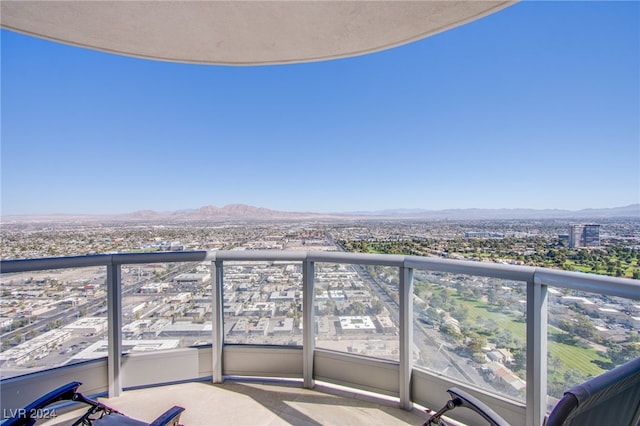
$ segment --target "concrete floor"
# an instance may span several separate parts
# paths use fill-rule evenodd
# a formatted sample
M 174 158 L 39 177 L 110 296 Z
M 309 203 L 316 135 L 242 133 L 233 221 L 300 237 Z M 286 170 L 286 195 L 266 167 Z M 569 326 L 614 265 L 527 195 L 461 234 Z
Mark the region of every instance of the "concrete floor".
M 407 411 L 398 408 L 398 402 L 391 399 L 337 388 L 329 385 L 319 384 L 312 390 L 302 388 L 300 383 L 293 382 L 253 381 L 227 381 L 222 384 L 215 385 L 204 382 L 195 382 L 122 392 L 120 397 L 99 400 L 107 405 L 129 416 L 149 423 L 173 405 L 185 407 L 179 422 L 185 426 L 246 425 L 342 425 L 422 425 L 427 416 L 424 411 L 417 408 Z M 78 417 L 78 410 L 58 416 L 54 421 L 46 422 L 48 426 L 69 424 Z

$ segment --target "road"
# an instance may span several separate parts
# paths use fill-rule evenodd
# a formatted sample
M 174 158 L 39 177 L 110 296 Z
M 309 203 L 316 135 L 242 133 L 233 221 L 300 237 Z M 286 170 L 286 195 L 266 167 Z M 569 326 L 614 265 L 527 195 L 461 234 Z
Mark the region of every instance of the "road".
M 468 358 L 462 357 L 452 351 L 451 345 L 442 339 L 442 335 L 436 330 L 428 329 L 418 322 L 414 320 L 414 345 L 419 349 L 427 348 L 429 359 L 425 360 L 428 368 L 469 383 L 487 385 L 482 376 L 473 368 L 468 367 Z M 353 265 L 355 270 L 364 282 L 368 283 L 371 289 L 385 305 L 398 329 L 400 315 L 398 303 L 379 281 L 371 275 L 364 265 Z M 327 232 L 327 239 L 331 242 L 341 251 L 347 251 L 338 243 Z M 421 308 L 415 308 L 414 317 L 418 316 L 421 312 Z
M 98 316 L 106 313 L 106 298 L 100 298 L 91 300 L 85 303 L 65 309 L 50 316 L 44 316 L 30 324 L 5 333 L 0 336 L 1 341 L 9 341 L 15 338 L 18 334 L 24 336 L 30 333 L 42 334 L 51 322 L 62 321 L 63 326 L 71 323 L 79 318 L 81 312 L 85 312 L 84 316 Z M 162 280 L 167 281 L 171 281 L 176 275 L 192 268 L 193 264 L 179 264 L 162 276 L 153 278 L 153 281 Z M 123 285 L 122 293 L 123 297 L 128 295 L 137 293 L 140 288 L 149 282 L 152 278 L 143 278 L 134 283 Z

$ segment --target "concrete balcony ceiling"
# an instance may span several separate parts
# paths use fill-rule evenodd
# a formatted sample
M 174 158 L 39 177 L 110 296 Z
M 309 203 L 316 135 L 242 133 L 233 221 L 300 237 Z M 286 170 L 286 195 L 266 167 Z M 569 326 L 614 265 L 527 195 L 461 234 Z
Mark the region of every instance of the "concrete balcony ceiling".
M 515 1 L 363 1 L 270 1 L 194 1 L 188 0 L 166 1 L 59 1 L 2 0 L 1 5 L 1 22 L 3 28 L 34 36 L 74 45 L 123 55 L 167 61 L 208 64 L 246 65 L 275 64 L 316 61 L 359 55 L 382 50 L 424 38 L 488 15 L 511 5 Z

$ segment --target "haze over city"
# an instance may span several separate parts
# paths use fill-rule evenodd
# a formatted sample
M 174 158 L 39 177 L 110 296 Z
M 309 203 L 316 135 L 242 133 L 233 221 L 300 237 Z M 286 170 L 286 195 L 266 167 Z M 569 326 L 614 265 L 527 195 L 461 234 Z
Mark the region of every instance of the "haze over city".
M 2 214 L 116 214 L 142 210 L 167 211 L 241 203 L 282 211 L 342 212 L 391 209 L 508 208 L 563 209 L 606 208 L 626 206 L 640 202 L 640 83 L 639 2 L 522 2 L 486 18 L 409 45 L 361 57 L 306 64 L 252 67 L 199 66 L 135 59 L 58 44 L 2 30 Z

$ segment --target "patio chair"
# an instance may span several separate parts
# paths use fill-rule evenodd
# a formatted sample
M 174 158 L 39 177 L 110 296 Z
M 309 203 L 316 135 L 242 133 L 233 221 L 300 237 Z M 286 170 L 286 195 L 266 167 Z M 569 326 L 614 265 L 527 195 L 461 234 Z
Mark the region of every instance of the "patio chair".
M 582 426 L 598 425 L 635 426 L 640 425 L 640 357 L 628 362 L 589 380 L 568 390 L 555 406 L 544 423 L 545 426 L 567 426 L 571 425 Z M 444 407 L 429 417 L 423 425 L 448 425 L 447 421 L 442 419 L 443 414 L 457 407 L 465 407 L 473 410 L 481 416 L 493 426 L 509 426 L 506 421 L 485 404 L 469 394 L 457 388 L 451 388 L 446 391 L 452 396 Z
M 83 425 L 104 426 L 112 425 L 133 426 L 179 426 L 179 418 L 184 408 L 175 406 L 166 411 L 151 423 L 148 423 L 131 418 L 104 404 L 86 397 L 77 391 L 81 382 L 71 382 L 56 389 L 42 396 L 22 409 L 8 410 L 11 416 L 0 423 L 1 426 L 32 426 L 39 420 L 46 420 L 54 416 L 55 410 L 47 408 L 52 404 L 63 401 L 72 401 L 79 402 L 89 405 L 87 411 L 74 422 L 73 426 Z

